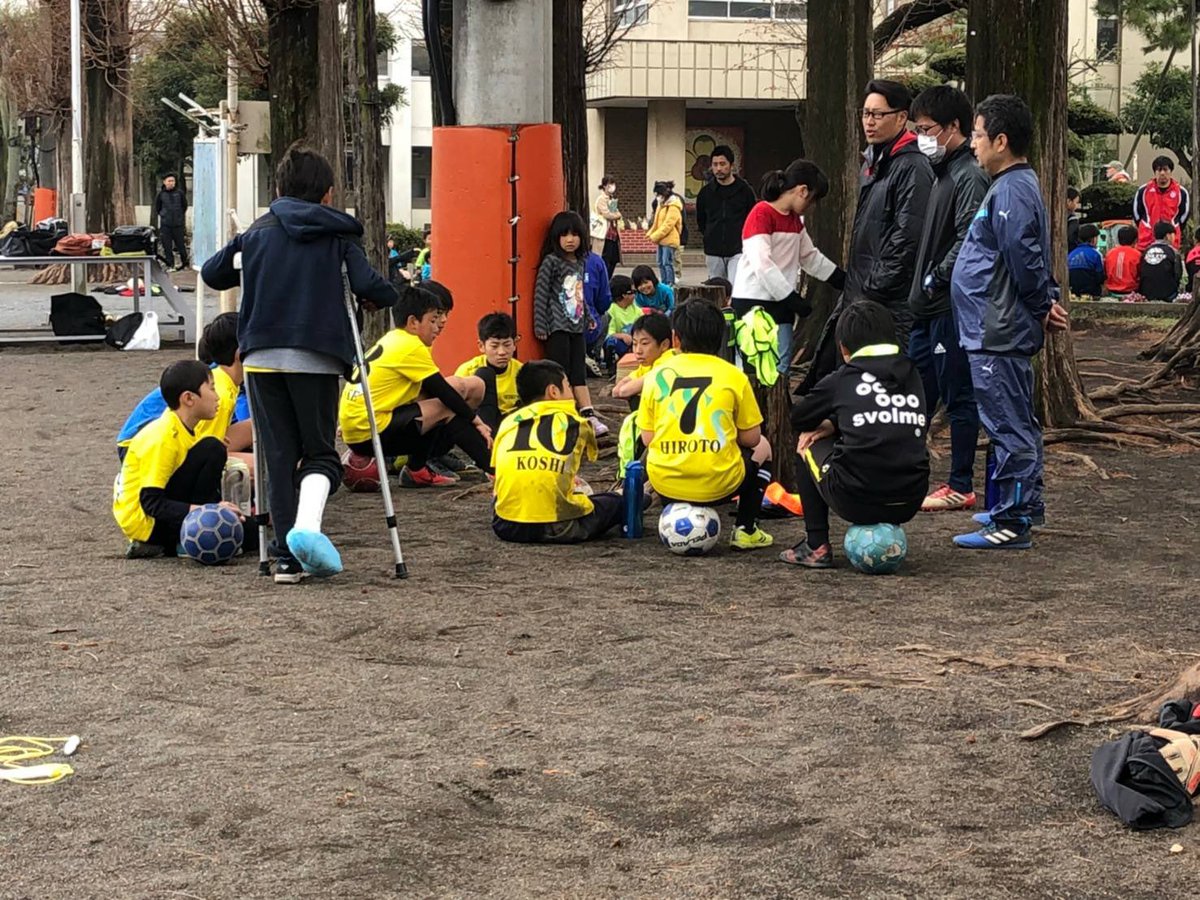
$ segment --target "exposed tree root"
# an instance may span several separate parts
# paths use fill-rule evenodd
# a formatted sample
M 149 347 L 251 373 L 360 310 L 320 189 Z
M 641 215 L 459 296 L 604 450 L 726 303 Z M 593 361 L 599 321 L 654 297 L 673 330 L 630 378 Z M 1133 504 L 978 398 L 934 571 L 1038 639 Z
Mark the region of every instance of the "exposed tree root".
M 1099 410 L 1100 419 L 1108 420 L 1137 415 L 1164 415 L 1194 413 L 1200 413 L 1200 403 L 1147 403 L 1143 404 L 1123 404 Z
M 1056 458 L 1078 463 L 1082 465 L 1099 476 L 1101 480 L 1110 480 L 1110 476 L 1106 470 L 1101 467 L 1089 456 L 1083 453 L 1068 451 L 1056 448 L 1055 453 Z

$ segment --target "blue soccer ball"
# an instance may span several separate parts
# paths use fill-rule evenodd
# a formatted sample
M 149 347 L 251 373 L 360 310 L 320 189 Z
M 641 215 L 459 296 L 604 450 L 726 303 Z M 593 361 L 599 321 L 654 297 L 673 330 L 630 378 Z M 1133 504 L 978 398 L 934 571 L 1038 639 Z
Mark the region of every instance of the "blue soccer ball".
M 698 556 L 708 552 L 718 543 L 721 527 L 718 512 L 712 508 L 685 503 L 670 503 L 663 509 L 659 522 L 659 536 L 663 544 L 676 554 L 686 556 Z
M 243 522 L 234 511 L 218 504 L 208 504 L 192 511 L 185 518 L 180 530 L 180 543 L 185 554 L 190 558 L 206 565 L 217 565 L 225 563 L 234 558 L 242 547 L 244 536 Z
M 890 574 L 896 572 L 907 555 L 907 540 L 903 528 L 895 524 L 882 523 L 871 525 L 853 525 L 847 530 L 843 544 L 845 553 L 854 568 L 863 573 L 874 575 Z

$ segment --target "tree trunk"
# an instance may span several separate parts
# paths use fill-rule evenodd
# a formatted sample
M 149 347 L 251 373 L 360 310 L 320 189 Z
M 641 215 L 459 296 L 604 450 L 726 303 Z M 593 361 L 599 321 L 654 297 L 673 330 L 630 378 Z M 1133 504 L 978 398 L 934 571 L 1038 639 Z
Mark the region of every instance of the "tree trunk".
M 553 121 L 561 126 L 565 192 L 568 208 L 578 212 L 588 221 L 588 195 L 587 182 L 588 148 L 586 113 L 586 62 L 584 44 L 582 0 L 553 0 L 552 17 L 553 68 L 552 103 Z
M 1053 274 L 1059 285 L 1067 285 L 1065 208 L 1062 202 L 1067 184 L 1067 122 L 1068 0 L 971 0 L 968 26 L 967 75 L 968 93 L 978 102 L 990 94 L 1013 93 L 1023 98 L 1032 110 L 1036 133 L 1029 160 L 1038 173 L 1049 218 Z M 1036 410 L 1043 425 L 1050 428 L 1069 427 L 1083 420 L 1096 421 L 1096 412 L 1083 387 L 1076 364 L 1070 331 L 1050 335 L 1036 365 Z M 1067 306 L 1067 291 L 1061 302 Z
M 854 208 L 857 202 L 860 153 L 862 137 L 858 111 L 862 92 L 873 73 L 871 0 L 812 0 L 808 6 L 808 35 L 820 35 L 820 39 L 807 42 L 807 97 L 802 134 L 811 159 L 830 177 L 830 193 L 806 215 L 806 223 L 816 245 L 835 262 L 844 265 L 848 256 Z M 798 326 L 796 346 L 806 346 L 810 358 L 823 325 L 834 307 L 835 291 L 823 283 L 809 280 L 808 293 L 813 303 L 813 313 Z
M 302 141 L 325 155 L 334 169 L 334 205 L 342 208 L 345 168 L 345 134 L 343 110 L 341 29 L 336 0 L 263 0 L 268 17 L 268 42 L 271 145 L 272 169 L 278 165 L 287 149 L 296 141 Z
M 133 224 L 132 169 L 132 108 L 130 100 L 130 55 L 129 0 L 87 0 L 83 9 L 86 52 L 84 79 L 85 104 L 84 127 L 85 190 L 87 198 L 86 220 L 88 232 L 108 232 L 120 225 Z
M 15 176 L 17 149 L 9 146 L 9 139 L 16 129 L 15 112 L 0 84 L 0 224 L 15 219 Z M 0 71 L 4 68 L 0 62 Z
M 873 50 L 876 58 L 906 33 L 921 27 L 951 13 L 969 8 L 969 0 L 912 0 L 898 6 L 880 22 L 873 33 Z
M 364 226 L 364 246 L 369 262 L 380 272 L 387 273 L 386 219 L 384 198 L 381 129 L 378 83 L 378 53 L 376 39 L 376 12 L 374 0 L 347 0 L 347 83 L 352 86 L 352 116 L 350 128 L 352 134 L 354 203 L 355 213 Z M 375 343 L 390 327 L 388 312 L 384 310 L 364 315 L 363 342 L 368 346 Z

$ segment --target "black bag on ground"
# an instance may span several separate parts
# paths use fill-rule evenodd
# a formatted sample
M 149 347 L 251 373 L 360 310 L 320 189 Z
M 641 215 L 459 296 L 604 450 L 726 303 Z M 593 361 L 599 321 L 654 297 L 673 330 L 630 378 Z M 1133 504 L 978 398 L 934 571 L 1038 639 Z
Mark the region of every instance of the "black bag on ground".
M 87 295 L 72 292 L 52 296 L 50 321 L 54 334 L 61 336 L 77 336 L 92 335 L 103 339 L 107 331 L 102 307 L 96 299 Z
M 29 229 L 22 225 L 0 240 L 0 257 L 15 258 L 31 256 L 35 255 L 32 249 Z
M 131 253 L 140 253 L 148 255 L 154 255 L 156 236 L 154 229 L 148 226 L 125 225 L 116 227 L 110 234 L 111 248 L 114 254 Z
M 31 255 L 40 256 L 50 255 L 59 241 L 68 235 L 69 230 L 65 220 L 56 218 L 50 218 L 39 221 L 29 235 Z
M 140 312 L 133 312 L 122 317 L 108 327 L 105 339 L 105 343 L 117 349 L 123 349 L 134 336 L 144 320 L 144 314 Z

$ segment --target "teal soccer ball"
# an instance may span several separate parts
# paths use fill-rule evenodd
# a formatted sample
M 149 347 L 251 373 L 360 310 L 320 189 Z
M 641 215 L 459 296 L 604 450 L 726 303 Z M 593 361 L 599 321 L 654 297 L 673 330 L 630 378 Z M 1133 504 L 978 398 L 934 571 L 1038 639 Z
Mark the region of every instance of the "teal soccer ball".
M 907 540 L 903 528 L 897 525 L 882 523 L 871 525 L 853 525 L 847 530 L 844 541 L 845 554 L 855 569 L 866 574 L 874 575 L 891 574 L 897 571 L 907 554 Z
M 243 524 L 238 515 L 228 508 L 215 504 L 207 504 L 189 513 L 181 526 L 180 541 L 183 551 L 188 557 L 206 565 L 219 565 L 233 559 L 241 548 L 244 538 Z

